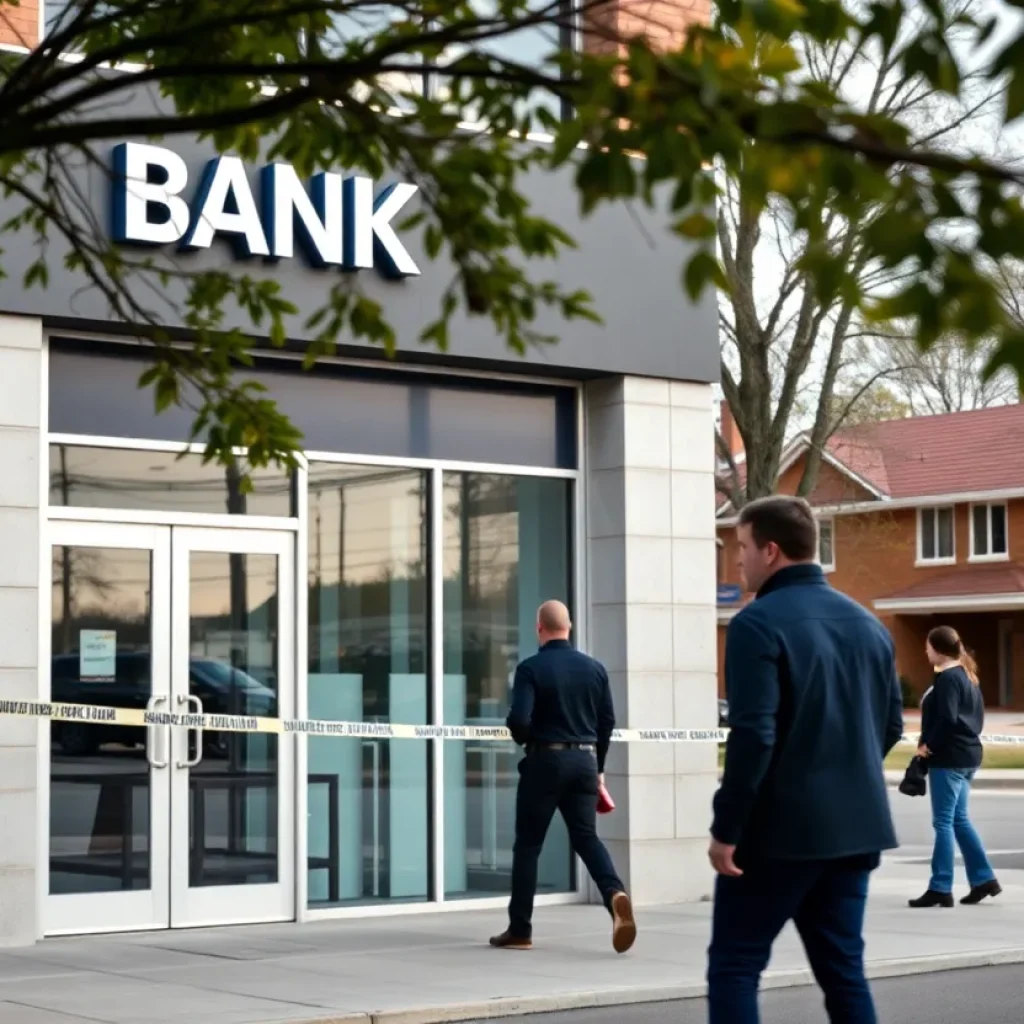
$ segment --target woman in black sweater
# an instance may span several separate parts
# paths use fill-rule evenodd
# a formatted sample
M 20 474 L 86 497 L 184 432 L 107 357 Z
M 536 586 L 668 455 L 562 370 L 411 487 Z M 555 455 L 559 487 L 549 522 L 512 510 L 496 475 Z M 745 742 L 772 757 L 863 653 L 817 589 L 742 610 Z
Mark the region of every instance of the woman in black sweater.
M 949 626 L 940 626 L 929 632 L 926 651 L 936 673 L 933 685 L 922 698 L 922 730 L 918 754 L 927 759 L 935 842 L 932 863 L 932 875 L 927 892 L 909 905 L 916 908 L 954 906 L 953 891 L 955 844 L 961 849 L 971 891 L 960 902 L 964 904 L 977 904 L 987 897 L 995 897 L 1002 891 L 990 864 L 981 840 L 969 819 L 968 804 L 971 782 L 982 761 L 981 735 L 984 723 L 984 706 L 973 659 L 965 649 L 957 632 Z

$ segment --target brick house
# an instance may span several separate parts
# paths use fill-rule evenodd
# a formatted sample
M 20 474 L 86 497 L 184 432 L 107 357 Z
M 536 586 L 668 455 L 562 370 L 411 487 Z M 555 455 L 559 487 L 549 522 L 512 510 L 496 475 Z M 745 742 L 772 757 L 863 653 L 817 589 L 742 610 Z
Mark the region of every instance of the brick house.
M 898 671 L 915 692 L 922 692 L 931 675 L 923 650 L 927 631 L 941 622 L 955 626 L 977 658 L 987 705 L 1024 708 L 1024 445 L 1024 404 L 981 410 L 876 423 L 840 431 L 828 441 L 819 477 L 810 499 L 820 522 L 819 558 L 832 584 L 877 614 L 896 639 Z M 721 497 L 718 510 L 719 574 L 718 640 L 720 688 L 723 684 L 724 633 L 729 620 L 750 596 L 739 593 L 733 510 Z M 788 447 L 781 465 L 778 493 L 795 493 L 802 475 L 809 442 L 801 435 Z M 724 436 L 735 433 L 727 410 L 723 410 Z
M 0 46 L 9 46 L 31 48 L 38 44 L 42 33 L 43 6 L 41 0 L 21 0 L 15 5 L 5 3 L 0 20 Z M 59 5 L 50 4 L 55 8 Z

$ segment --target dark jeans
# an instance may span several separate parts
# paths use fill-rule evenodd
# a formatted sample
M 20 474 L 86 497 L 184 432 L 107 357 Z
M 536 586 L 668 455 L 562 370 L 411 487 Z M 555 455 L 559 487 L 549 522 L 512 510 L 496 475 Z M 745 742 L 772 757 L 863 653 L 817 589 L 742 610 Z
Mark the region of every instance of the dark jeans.
M 738 878 L 717 877 L 708 971 L 709 1024 L 759 1024 L 758 991 L 760 977 L 769 961 L 773 942 L 788 921 L 794 921 L 816 979 L 824 992 L 827 1012 L 831 1024 L 876 1024 L 877 1018 L 863 966 L 863 926 L 870 873 L 880 863 L 877 855 L 829 861 L 760 861 L 742 864 L 744 874 Z
M 577 750 L 549 750 L 538 749 L 527 754 L 519 764 L 520 778 L 517 793 L 511 900 L 509 905 L 510 933 L 521 938 L 531 937 L 533 907 L 537 884 L 538 859 L 554 813 L 557 809 L 564 818 L 573 850 L 583 861 L 609 908 L 613 894 L 625 890 L 608 853 L 596 832 L 596 814 L 598 777 L 596 756 L 592 752 Z

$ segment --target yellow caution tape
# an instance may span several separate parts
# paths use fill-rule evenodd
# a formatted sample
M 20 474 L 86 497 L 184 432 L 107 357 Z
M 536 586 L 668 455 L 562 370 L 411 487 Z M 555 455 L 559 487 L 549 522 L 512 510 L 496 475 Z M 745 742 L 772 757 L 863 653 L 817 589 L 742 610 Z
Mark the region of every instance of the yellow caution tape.
M 1008 734 L 981 734 L 980 739 L 984 745 L 1019 745 L 1024 744 L 1024 735 Z M 920 734 L 913 734 L 911 735 L 904 735 L 899 742 L 902 745 L 906 745 L 911 744 L 918 747 L 920 740 Z
M 468 740 L 506 742 L 512 740 L 508 729 L 502 726 L 446 725 L 375 723 L 215 714 L 176 713 L 157 710 L 49 702 L 0 700 L 0 717 L 24 717 L 138 728 L 161 727 L 242 733 L 289 734 L 359 738 Z M 631 742 L 689 742 L 720 743 L 726 740 L 728 731 L 720 729 L 636 729 L 613 731 L 613 740 Z
M 508 729 L 502 726 L 377 723 L 217 714 L 180 713 L 133 708 L 53 702 L 0 700 L 0 717 L 24 717 L 121 727 L 147 728 L 156 727 L 256 734 L 296 734 L 345 738 L 466 740 L 504 742 L 512 741 Z M 615 729 L 611 740 L 618 742 L 690 743 L 722 744 L 728 739 L 729 729 Z M 1024 745 L 1024 735 L 1002 734 L 985 734 L 981 738 L 986 745 Z M 918 745 L 919 735 L 905 734 L 899 741 L 901 745 Z

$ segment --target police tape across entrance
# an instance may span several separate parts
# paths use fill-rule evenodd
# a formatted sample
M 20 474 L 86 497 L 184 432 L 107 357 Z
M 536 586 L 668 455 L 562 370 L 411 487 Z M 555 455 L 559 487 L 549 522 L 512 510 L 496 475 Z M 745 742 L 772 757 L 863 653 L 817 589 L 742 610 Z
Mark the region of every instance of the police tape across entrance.
M 138 728 L 164 727 L 220 732 L 267 734 L 292 734 L 322 737 L 377 739 L 399 739 L 512 742 L 508 728 L 497 726 L 442 725 L 338 721 L 237 715 L 160 712 L 135 708 L 34 701 L 0 700 L 0 717 L 22 717 Z M 729 729 L 640 728 L 612 730 L 612 742 L 723 744 L 728 739 Z M 1024 735 L 1002 734 L 985 734 L 981 738 L 986 745 L 1024 745 Z M 900 741 L 901 745 L 917 744 L 919 737 L 915 734 L 905 734 Z

